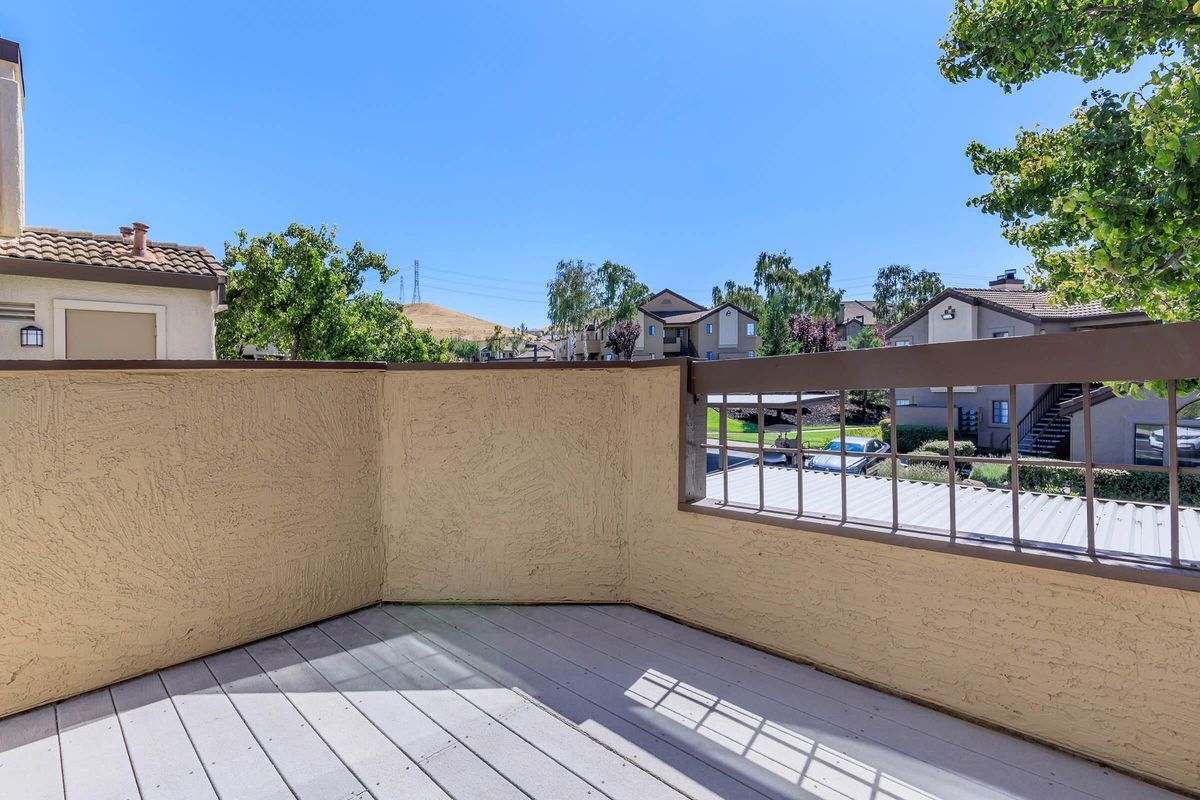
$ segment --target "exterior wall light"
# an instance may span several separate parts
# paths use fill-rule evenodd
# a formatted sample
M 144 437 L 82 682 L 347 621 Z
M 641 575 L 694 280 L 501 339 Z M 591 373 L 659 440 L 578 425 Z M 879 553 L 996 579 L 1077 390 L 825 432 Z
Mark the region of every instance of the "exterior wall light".
M 953 306 L 949 306 L 941 313 L 941 318 L 944 320 L 951 320 L 955 318 L 955 310 Z
M 23 347 L 43 347 L 43 330 L 39 327 L 30 325 L 22 328 L 20 331 L 20 345 Z

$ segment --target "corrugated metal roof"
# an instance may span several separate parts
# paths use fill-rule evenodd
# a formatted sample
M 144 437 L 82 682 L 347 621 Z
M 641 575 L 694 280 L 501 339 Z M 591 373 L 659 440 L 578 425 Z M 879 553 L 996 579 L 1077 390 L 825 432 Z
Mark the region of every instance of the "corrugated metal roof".
M 1097 499 L 1095 503 L 1097 551 L 1107 554 L 1166 560 L 1170 557 L 1169 509 L 1159 505 Z M 1087 545 L 1086 503 L 1083 498 L 1030 492 L 1019 492 L 1022 541 L 1084 552 Z M 956 485 L 956 520 L 959 537 L 1011 543 L 1011 491 Z M 949 485 L 900 479 L 898 486 L 900 528 L 949 531 Z M 847 511 L 852 520 L 890 526 L 892 503 L 890 482 L 887 478 L 847 475 Z M 840 517 L 840 473 L 804 470 L 804 514 Z M 793 468 L 766 466 L 764 476 L 766 507 L 795 514 L 797 507 L 797 475 Z M 729 502 L 757 509 L 759 498 L 758 466 L 750 462 L 729 469 Z M 1180 557 L 1185 561 L 1200 561 L 1200 510 L 1180 507 Z M 719 500 L 723 498 L 723 478 L 719 470 L 707 476 L 707 497 Z

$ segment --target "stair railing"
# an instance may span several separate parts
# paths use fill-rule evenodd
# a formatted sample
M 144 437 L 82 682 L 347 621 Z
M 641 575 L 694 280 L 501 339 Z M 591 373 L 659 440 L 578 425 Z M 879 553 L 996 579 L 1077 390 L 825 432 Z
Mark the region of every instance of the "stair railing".
M 1017 441 L 1015 445 L 1019 447 L 1020 443 L 1033 428 L 1036 423 L 1059 401 L 1070 384 L 1053 384 L 1041 395 L 1030 410 L 1019 421 L 1017 425 Z M 1001 442 L 1000 450 L 1008 450 L 1012 444 L 1010 435 Z

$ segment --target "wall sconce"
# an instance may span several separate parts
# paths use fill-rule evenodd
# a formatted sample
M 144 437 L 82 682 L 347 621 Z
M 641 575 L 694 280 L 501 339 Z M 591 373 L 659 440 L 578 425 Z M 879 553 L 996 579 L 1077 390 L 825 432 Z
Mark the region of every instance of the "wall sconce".
M 949 306 L 941 313 L 941 318 L 944 320 L 951 320 L 955 318 L 955 310 L 953 306 Z
M 41 328 L 32 325 L 24 327 L 20 330 L 20 345 L 23 347 L 43 347 L 43 332 Z

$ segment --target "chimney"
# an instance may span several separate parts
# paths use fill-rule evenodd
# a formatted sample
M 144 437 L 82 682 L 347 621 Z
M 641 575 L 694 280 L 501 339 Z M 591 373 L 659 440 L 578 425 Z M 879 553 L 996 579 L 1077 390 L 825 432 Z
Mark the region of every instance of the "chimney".
M 1024 279 L 1016 277 L 1016 269 L 1005 270 L 1005 272 L 989 283 L 989 288 L 1004 290 L 1022 290 L 1025 286 Z
M 136 221 L 132 223 L 133 239 L 132 249 L 134 256 L 139 257 L 146 255 L 148 225 L 144 223 Z
M 20 235 L 25 219 L 23 112 L 24 92 L 20 47 L 16 42 L 0 39 L 0 237 L 15 237 Z
M 122 239 L 125 244 L 132 244 L 133 228 L 129 226 L 120 226 L 119 231 Z

